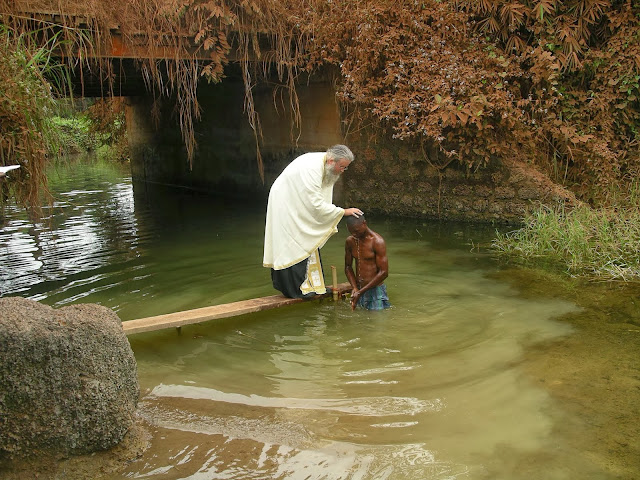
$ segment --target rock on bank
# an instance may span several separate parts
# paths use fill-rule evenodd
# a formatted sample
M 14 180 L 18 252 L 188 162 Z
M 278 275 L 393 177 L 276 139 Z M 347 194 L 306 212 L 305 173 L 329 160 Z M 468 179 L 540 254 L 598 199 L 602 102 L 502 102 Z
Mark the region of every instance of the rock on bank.
M 0 298 L 0 456 L 27 456 L 40 451 L 64 454 L 83 454 L 110 448 L 120 442 L 132 424 L 139 393 L 136 362 L 118 316 L 107 308 L 93 304 L 73 305 L 57 309 L 19 297 Z

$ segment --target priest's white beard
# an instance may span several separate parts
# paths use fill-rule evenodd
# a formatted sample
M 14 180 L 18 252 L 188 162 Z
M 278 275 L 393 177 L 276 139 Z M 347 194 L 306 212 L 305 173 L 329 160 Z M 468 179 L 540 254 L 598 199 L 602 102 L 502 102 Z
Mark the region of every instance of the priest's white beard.
M 323 181 L 322 179 L 323 186 L 333 186 L 337 181 L 340 177 L 340 173 L 335 173 L 333 169 L 333 164 L 326 162 L 324 166 Z

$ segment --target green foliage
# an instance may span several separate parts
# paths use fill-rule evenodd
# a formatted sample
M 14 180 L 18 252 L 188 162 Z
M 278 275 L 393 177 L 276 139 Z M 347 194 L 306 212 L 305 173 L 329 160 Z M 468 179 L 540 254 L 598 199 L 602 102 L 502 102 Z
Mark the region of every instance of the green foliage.
M 0 209 L 10 197 L 32 211 L 37 211 L 40 204 L 40 195 L 42 191 L 47 192 L 45 169 L 47 159 L 58 150 L 58 140 L 57 131 L 51 120 L 55 107 L 49 83 L 44 79 L 44 75 L 48 74 L 62 82 L 64 77 L 58 66 L 50 61 L 51 42 L 39 47 L 33 47 L 33 38 L 37 33 L 17 35 L 5 26 L 0 25 L 0 133 L 0 161 L 2 165 L 18 164 L 22 168 L 11 171 L 11 182 L 5 181 L 1 182 Z
M 80 114 L 70 117 L 61 117 L 57 116 L 52 118 L 53 123 L 57 129 L 60 141 L 60 149 L 66 153 L 73 153 L 88 152 L 96 149 L 103 141 L 100 136 L 90 132 L 91 123 L 88 117 Z
M 567 210 L 562 204 L 554 207 L 542 207 L 528 216 L 522 228 L 506 234 L 498 233 L 493 245 L 495 251 L 512 257 L 528 259 L 539 258 L 551 261 L 557 265 L 563 265 L 570 274 L 617 280 L 640 280 L 640 202 L 638 204 L 616 209 L 593 209 L 586 205 Z
M 87 109 L 87 116 L 89 120 L 89 129 L 88 133 L 99 139 L 101 147 L 108 147 L 101 149 L 103 154 L 117 160 L 125 160 L 128 156 L 128 148 L 126 134 L 126 127 L 124 106 L 124 102 L 122 98 L 111 98 L 107 99 L 99 99 L 93 105 Z
M 9 180 L 0 181 L 0 210 L 11 198 L 37 216 L 43 197 L 48 198 L 46 167 L 48 162 L 62 153 L 76 153 L 94 150 L 103 144 L 113 145 L 110 152 L 118 157 L 126 156 L 124 145 L 124 116 L 121 110 L 119 116 L 98 125 L 91 116 L 79 113 L 72 101 L 55 100 L 54 96 L 63 96 L 70 91 L 71 83 L 66 66 L 52 60 L 53 52 L 64 47 L 67 41 L 61 30 L 51 32 L 39 29 L 25 32 L 0 23 L 0 165 L 19 164 L 21 168 L 10 172 Z M 78 38 L 86 38 L 81 32 Z

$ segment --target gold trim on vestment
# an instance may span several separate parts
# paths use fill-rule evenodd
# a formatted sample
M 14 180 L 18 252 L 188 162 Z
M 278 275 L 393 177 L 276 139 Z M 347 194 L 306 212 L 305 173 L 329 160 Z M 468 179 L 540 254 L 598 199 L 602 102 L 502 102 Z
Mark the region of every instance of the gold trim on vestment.
M 317 249 L 312 252 L 307 261 L 307 271 L 305 281 L 300 286 L 301 294 L 306 294 L 315 292 L 317 294 L 326 294 L 326 289 L 324 281 L 323 273 L 320 261 L 319 250 Z

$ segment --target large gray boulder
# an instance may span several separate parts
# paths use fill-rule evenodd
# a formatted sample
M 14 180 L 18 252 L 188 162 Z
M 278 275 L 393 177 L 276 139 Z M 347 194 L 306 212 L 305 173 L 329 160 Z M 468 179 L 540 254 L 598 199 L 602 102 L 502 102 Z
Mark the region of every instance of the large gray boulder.
M 132 424 L 139 393 L 136 362 L 118 316 L 107 308 L 93 304 L 73 305 L 57 309 L 19 297 L 0 298 L 0 457 L 28 456 L 37 452 L 67 454 L 84 454 L 109 448 L 119 443 Z

